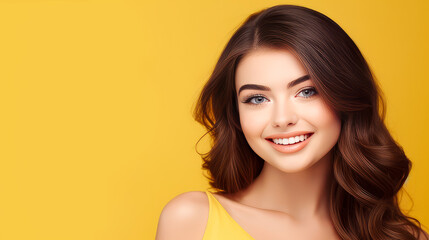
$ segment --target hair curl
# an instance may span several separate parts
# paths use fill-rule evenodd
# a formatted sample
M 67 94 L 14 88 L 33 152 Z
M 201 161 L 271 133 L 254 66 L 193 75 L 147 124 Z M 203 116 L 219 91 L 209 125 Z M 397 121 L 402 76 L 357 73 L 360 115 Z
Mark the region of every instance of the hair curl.
M 237 192 L 249 186 L 260 173 L 264 162 L 249 146 L 242 132 L 239 120 L 235 84 L 235 69 L 240 60 L 251 51 L 261 47 L 291 50 L 296 54 L 308 72 L 322 98 L 341 117 L 341 133 L 337 143 L 334 147 L 333 172 L 334 178 L 330 195 L 330 213 L 336 230 L 341 238 L 357 240 L 368 239 L 419 239 L 421 226 L 419 221 L 403 214 L 399 207 L 397 195 L 408 176 L 412 164 L 400 146 L 393 139 L 384 123 L 385 107 L 381 92 L 366 61 L 352 39 L 333 20 L 318 12 L 304 7 L 289 5 L 278 5 L 250 15 L 233 35 L 223 51 L 208 81 L 201 92 L 194 114 L 195 119 L 207 129 L 213 141 L 211 150 L 202 156 L 204 161 L 203 166 L 209 173 L 210 185 L 221 192 L 230 193 Z

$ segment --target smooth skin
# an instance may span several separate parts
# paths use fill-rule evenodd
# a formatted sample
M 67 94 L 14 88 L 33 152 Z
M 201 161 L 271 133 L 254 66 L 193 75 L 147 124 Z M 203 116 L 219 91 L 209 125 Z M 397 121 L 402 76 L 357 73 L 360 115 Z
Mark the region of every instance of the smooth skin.
M 240 61 L 236 71 L 236 86 L 240 121 L 243 132 L 250 146 L 265 162 L 261 173 L 249 187 L 235 194 L 218 194 L 214 195 L 235 221 L 256 240 L 269 239 L 273 240 L 288 239 L 300 240 L 315 239 L 340 239 L 335 230 L 329 214 L 330 163 L 332 159 L 332 150 L 338 139 L 341 127 L 341 122 L 337 115 L 327 106 L 316 90 L 310 78 L 288 87 L 295 80 L 309 74 L 298 59 L 291 51 L 266 48 L 259 48 L 249 53 Z M 209 205 L 205 192 L 187 192 L 176 197 L 167 204 L 161 213 L 156 240 L 185 239 L 202 239 L 208 219 Z M 303 131 L 312 133 L 306 145 L 298 151 L 292 153 L 280 151 L 273 147 L 270 137 L 292 134 Z

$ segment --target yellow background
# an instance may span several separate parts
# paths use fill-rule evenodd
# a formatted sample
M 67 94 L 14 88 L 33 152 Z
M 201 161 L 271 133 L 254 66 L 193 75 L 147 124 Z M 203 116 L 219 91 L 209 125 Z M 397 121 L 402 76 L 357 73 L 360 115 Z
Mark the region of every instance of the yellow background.
M 209 76 L 222 49 L 233 32 L 248 15 L 263 8 L 282 3 L 298 4 L 318 10 L 337 21 L 355 41 L 369 62 L 385 93 L 388 105 L 387 124 L 396 140 L 402 145 L 415 165 L 406 186 L 415 203 L 411 215 L 420 219 L 423 224 L 429 225 L 428 161 L 429 111 L 427 106 L 429 102 L 429 34 L 429 1 L 316 0 L 290 1 L 129 1 L 51 0 L 0 0 L 0 240 L 25 239 L 104 239 L 154 239 L 159 215 L 164 205 L 177 194 L 187 191 L 204 190 L 208 185 L 201 171 L 201 161 L 193 146 L 204 131 L 192 118 L 191 113 L 200 89 Z M 402 206 L 408 208 L 412 205 L 407 199 Z M 199 150 L 207 150 L 207 144 L 203 144 Z

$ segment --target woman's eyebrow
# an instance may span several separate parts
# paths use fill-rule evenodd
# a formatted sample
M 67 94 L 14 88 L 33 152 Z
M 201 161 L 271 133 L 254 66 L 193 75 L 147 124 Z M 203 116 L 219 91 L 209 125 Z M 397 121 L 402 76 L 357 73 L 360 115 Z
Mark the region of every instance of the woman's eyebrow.
M 238 95 L 239 95 L 241 91 L 248 89 L 259 90 L 266 91 L 270 91 L 271 89 L 269 87 L 261 85 L 253 84 L 246 84 L 239 88 Z
M 288 83 L 287 88 L 290 88 L 301 83 L 310 79 L 310 76 L 309 75 L 305 75 Z
M 261 85 L 255 84 L 246 84 L 242 86 L 241 86 L 238 92 L 238 96 L 239 95 L 241 91 L 248 89 L 257 90 L 268 91 L 272 90 L 269 87 Z M 287 88 L 292 88 L 292 87 L 310 79 L 310 77 L 309 75 L 305 75 L 288 83 Z

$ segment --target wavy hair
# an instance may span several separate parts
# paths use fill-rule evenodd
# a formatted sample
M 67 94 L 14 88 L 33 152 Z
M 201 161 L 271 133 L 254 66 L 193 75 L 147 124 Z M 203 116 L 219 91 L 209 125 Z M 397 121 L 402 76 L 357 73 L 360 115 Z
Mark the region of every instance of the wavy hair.
M 333 20 L 318 12 L 304 7 L 291 5 L 278 5 L 250 15 L 229 40 L 199 98 L 194 113 L 195 119 L 205 127 L 212 138 L 212 147 L 209 152 L 201 155 L 204 161 L 203 167 L 209 174 L 210 185 L 220 192 L 229 193 L 237 192 L 249 186 L 260 173 L 264 162 L 249 146 L 240 127 L 235 86 L 235 70 L 241 58 L 253 50 L 262 47 L 291 50 L 295 53 L 308 72 L 322 98 L 335 111 L 339 114 L 341 121 L 341 132 L 337 143 L 334 147 L 332 167 L 334 180 L 330 191 L 330 212 L 336 231 L 342 239 L 360 240 L 365 239 L 419 239 L 421 226 L 418 220 L 401 213 L 398 201 L 398 193 L 408 176 L 412 164 L 400 146 L 395 141 L 384 124 L 385 106 L 381 92 L 366 61 L 352 39 Z

